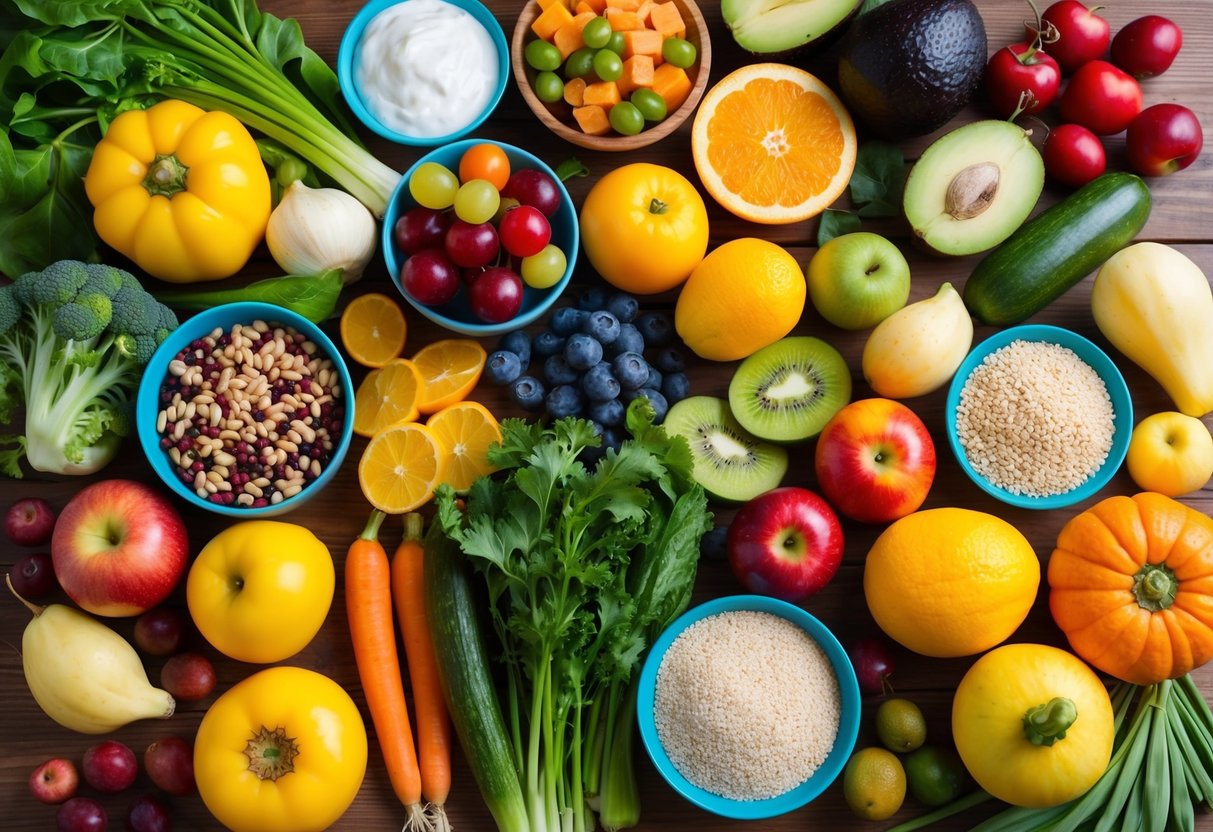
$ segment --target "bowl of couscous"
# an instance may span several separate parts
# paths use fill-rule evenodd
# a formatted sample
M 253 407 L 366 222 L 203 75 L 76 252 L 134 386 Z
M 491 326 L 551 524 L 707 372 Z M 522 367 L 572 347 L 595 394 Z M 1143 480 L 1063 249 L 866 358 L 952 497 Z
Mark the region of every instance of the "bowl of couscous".
M 657 770 L 673 789 L 698 807 L 724 817 L 747 820 L 770 818 L 798 809 L 818 797 L 842 773 L 858 736 L 861 701 L 854 668 L 839 642 L 825 625 L 801 608 L 766 596 L 738 595 L 715 599 L 687 611 L 670 625 L 653 644 L 640 675 L 637 712 L 642 741 Z
M 1018 507 L 1043 510 L 1067 507 L 1095 495 L 1112 479 L 1126 455 L 1133 425 L 1132 404 L 1125 380 L 1111 359 L 1096 344 L 1071 330 L 1047 325 L 1023 325 L 999 331 L 976 346 L 957 370 L 945 400 L 948 442 L 963 471 L 978 487 L 999 500 Z

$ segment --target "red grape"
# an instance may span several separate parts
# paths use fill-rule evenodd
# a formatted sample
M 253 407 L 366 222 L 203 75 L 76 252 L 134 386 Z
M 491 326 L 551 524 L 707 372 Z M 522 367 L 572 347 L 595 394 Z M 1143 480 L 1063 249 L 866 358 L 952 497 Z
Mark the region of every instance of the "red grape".
M 543 213 L 533 206 L 523 205 L 506 212 L 500 223 L 499 232 L 502 246 L 512 255 L 524 258 L 537 254 L 545 248 L 551 237 L 551 227 Z
M 196 653 L 183 653 L 172 657 L 165 664 L 161 672 L 161 686 L 177 700 L 188 701 L 203 699 L 211 693 L 216 683 L 216 675 L 213 665 L 206 657 Z
M 69 800 L 61 806 L 56 815 L 56 827 L 59 832 L 106 832 L 108 823 L 105 811 L 96 801 L 88 798 L 77 797 Z
M 554 180 L 546 174 L 536 169 L 525 168 L 516 171 L 512 174 L 502 192 L 502 196 L 516 199 L 523 205 L 528 205 L 537 208 L 547 217 L 554 215 L 561 205 L 560 192 Z
M 26 546 L 42 545 L 50 541 L 56 518 L 53 510 L 47 501 L 37 498 L 24 498 L 13 503 L 9 508 L 5 517 L 5 526 L 6 534 L 13 543 Z
M 160 799 L 153 795 L 148 794 L 139 796 L 133 803 L 128 816 L 128 828 L 133 832 L 170 832 L 172 828 L 171 817 L 165 804 Z
M 29 554 L 19 559 L 10 570 L 9 574 L 13 588 L 22 598 L 33 599 L 48 595 L 56 588 L 57 584 L 50 556 L 43 554 Z
M 516 316 L 521 307 L 523 296 L 523 286 L 520 276 L 505 267 L 494 267 L 488 269 L 473 281 L 469 289 L 469 303 L 474 314 L 480 319 L 490 323 L 502 323 Z
M 491 223 L 472 224 L 458 219 L 452 223 L 445 237 L 444 245 L 446 254 L 456 265 L 467 268 L 484 267 L 497 258 L 499 250 L 499 242 L 498 233 Z
M 458 290 L 460 282 L 458 269 L 441 249 L 425 249 L 411 256 L 405 263 L 401 271 L 401 282 L 406 292 L 421 304 L 432 306 L 444 304 L 453 298 Z
M 138 764 L 135 754 L 128 746 L 116 741 L 108 740 L 93 746 L 86 750 L 83 756 L 81 769 L 84 780 L 91 786 L 101 792 L 112 793 L 120 792 L 134 784 L 138 771 Z
M 196 789 L 194 773 L 192 744 L 180 737 L 170 736 L 150 744 L 144 753 L 144 766 L 152 782 L 159 788 L 172 795 L 181 796 L 192 794 Z
M 407 254 L 412 255 L 423 249 L 441 247 L 444 236 L 451 223 L 449 215 L 444 212 L 418 206 L 408 211 L 399 218 L 394 227 L 394 238 L 398 246 Z
M 144 613 L 135 622 L 133 635 L 136 645 L 148 655 L 157 656 L 171 655 L 178 650 L 182 641 L 184 625 L 180 613 L 170 608 L 159 607 Z

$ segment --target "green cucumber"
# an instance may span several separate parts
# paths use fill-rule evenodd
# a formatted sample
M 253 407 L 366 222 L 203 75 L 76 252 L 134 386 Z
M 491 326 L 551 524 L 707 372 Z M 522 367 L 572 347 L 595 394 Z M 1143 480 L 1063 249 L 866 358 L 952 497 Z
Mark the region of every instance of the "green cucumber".
M 1151 205 L 1150 191 L 1140 177 L 1118 171 L 1102 175 L 1026 223 L 979 263 L 964 286 L 963 299 L 969 311 L 985 325 L 1004 326 L 1019 323 L 1046 307 L 1132 241 L 1146 223 Z

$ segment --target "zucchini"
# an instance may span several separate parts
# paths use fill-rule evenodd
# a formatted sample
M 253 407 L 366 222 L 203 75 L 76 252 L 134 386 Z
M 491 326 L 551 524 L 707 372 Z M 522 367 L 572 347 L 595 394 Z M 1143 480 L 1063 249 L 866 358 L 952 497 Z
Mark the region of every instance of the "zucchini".
M 484 800 L 501 832 L 529 832 L 529 824 L 518 773 L 490 672 L 489 657 L 483 640 L 466 560 L 458 545 L 445 536 L 436 520 L 431 526 L 425 541 L 424 576 L 427 618 L 435 651 L 440 681 L 451 719 L 465 756 Z
M 1149 190 L 1140 177 L 1116 171 L 1102 175 L 1026 223 L 979 263 L 964 286 L 963 298 L 968 310 L 984 324 L 1002 326 L 1019 323 L 1046 307 L 1132 241 L 1149 217 L 1151 202 Z

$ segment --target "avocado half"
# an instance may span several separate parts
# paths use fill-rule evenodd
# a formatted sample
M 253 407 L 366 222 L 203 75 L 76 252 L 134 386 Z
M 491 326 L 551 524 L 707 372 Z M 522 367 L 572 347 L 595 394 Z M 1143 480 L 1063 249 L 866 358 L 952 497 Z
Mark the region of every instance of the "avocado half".
M 939 128 L 963 108 L 980 83 L 987 60 L 987 38 L 981 15 L 970 0 L 891 0 L 856 18 L 842 43 L 838 69 L 841 94 L 851 113 L 873 132 L 885 138 L 894 139 L 923 135 Z
M 1011 121 L 987 120 L 967 124 L 942 136 L 929 146 L 911 169 L 904 190 L 903 209 L 917 239 L 933 251 L 947 255 L 962 256 L 985 251 L 1003 242 L 1028 218 L 1044 187 L 1044 167 L 1041 155 L 1032 144 L 1029 133 Z
M 860 0 L 721 0 L 721 13 L 736 42 L 751 53 L 768 54 L 791 52 L 826 37 L 848 20 L 859 4 Z

